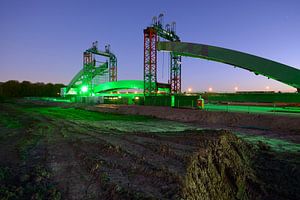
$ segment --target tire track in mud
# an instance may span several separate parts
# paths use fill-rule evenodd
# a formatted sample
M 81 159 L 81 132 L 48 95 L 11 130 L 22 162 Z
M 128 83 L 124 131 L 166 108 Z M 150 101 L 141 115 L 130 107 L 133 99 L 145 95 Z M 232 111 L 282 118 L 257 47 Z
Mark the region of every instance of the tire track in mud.
M 155 156 L 155 152 L 152 152 L 140 145 L 130 143 L 123 139 L 121 135 L 106 135 L 99 133 L 85 133 L 87 132 L 81 134 L 89 135 L 92 140 L 97 140 L 97 148 L 91 148 L 91 143 L 88 141 L 80 141 L 78 152 L 85 152 L 86 156 L 90 158 L 92 157 L 96 157 L 101 160 L 102 169 L 106 172 L 111 179 L 111 183 L 118 183 L 123 188 L 130 188 L 141 192 L 141 184 L 146 186 L 142 189 L 144 193 L 149 193 L 148 195 L 153 197 L 153 194 L 158 197 L 160 193 L 157 189 L 161 185 L 167 184 L 172 185 L 166 175 L 174 176 L 168 171 L 166 171 L 165 166 L 169 163 L 163 163 L 162 165 L 163 157 Z M 148 162 L 144 161 L 148 159 Z M 157 184 L 162 183 L 164 184 Z
M 183 174 L 185 174 L 185 163 L 187 156 L 198 148 L 198 146 L 190 142 L 186 144 L 186 140 L 181 137 L 174 139 L 174 136 L 160 136 L 148 133 L 131 134 L 117 133 L 113 131 L 98 130 L 93 127 L 77 121 L 64 121 L 60 123 L 60 134 L 63 139 L 69 141 L 66 144 L 72 153 L 66 152 L 72 154 L 72 159 L 76 159 L 89 178 L 89 183 L 85 182 L 81 183 L 89 190 L 91 186 L 100 186 L 102 192 L 101 195 L 111 196 L 111 193 L 118 192 L 133 194 L 143 193 L 143 196 L 162 198 L 169 198 L 171 194 L 174 195 L 179 191 L 179 184 Z M 61 146 L 59 149 L 65 148 Z
M 101 192 L 97 186 L 92 187 L 88 187 L 92 178 L 93 178 L 91 174 L 86 171 L 84 167 L 81 163 L 80 158 L 76 153 L 72 144 L 66 136 L 65 133 L 70 131 L 69 128 L 66 128 L 65 123 L 59 120 L 50 120 L 46 118 L 43 122 L 49 124 L 52 128 L 51 134 L 47 137 L 43 139 L 37 147 L 31 153 L 32 158 L 31 161 L 35 165 L 40 164 L 44 165 L 51 170 L 53 182 L 58 184 L 57 185 L 62 193 L 63 197 L 67 199 L 86 199 L 99 197 Z
M 148 133 L 131 134 L 113 133 L 107 134 L 95 129 L 92 131 L 78 132 L 78 135 L 85 135 L 85 138 L 77 139 L 72 140 L 73 146 L 84 163 L 83 164 L 90 172 L 94 172 L 95 177 L 101 177 L 106 176 L 107 180 L 94 180 L 103 184 L 104 196 L 111 197 L 119 194 L 121 198 L 134 198 L 136 194 L 140 194 L 144 198 L 167 199 L 175 199 L 182 195 L 182 190 L 184 195 L 197 197 L 197 193 L 202 193 L 209 196 L 207 192 L 201 176 L 207 181 L 211 180 L 214 175 L 207 175 L 207 164 L 211 162 L 211 170 L 216 170 L 216 176 L 221 179 L 219 176 L 224 176 L 225 181 L 234 182 L 227 188 L 233 188 L 232 193 L 235 189 L 235 180 L 230 173 L 221 171 L 228 169 L 223 167 L 217 161 L 208 161 L 206 156 L 213 155 L 206 150 L 212 148 L 221 141 L 220 137 L 212 131 L 190 134 L 170 135 L 155 135 Z M 190 149 L 190 151 L 183 151 L 182 158 L 182 162 L 175 161 L 175 154 L 173 150 L 175 145 L 178 149 L 177 142 L 183 150 Z M 204 167 L 202 172 L 191 170 L 186 166 L 192 166 L 198 168 L 198 162 Z M 237 159 L 237 162 L 241 162 L 240 158 L 241 156 L 229 142 L 228 147 L 232 149 Z M 161 151 L 161 143 L 170 142 L 166 150 Z M 189 185 L 196 185 L 201 184 L 204 186 L 200 189 Z M 212 180 L 209 187 L 215 187 Z M 86 125 L 79 123 L 75 127 Z M 224 159 L 228 159 L 227 154 Z M 239 172 L 243 175 L 244 171 Z M 225 184 L 221 181 L 220 185 Z M 225 138 L 225 146 L 227 141 Z M 221 195 L 220 190 L 218 195 Z
M 78 188 L 78 184 L 86 188 L 86 194 L 92 185 L 100 186 L 98 189 L 102 187 L 107 192 L 106 196 L 112 197 L 110 189 L 112 188 L 120 191 L 120 186 L 115 187 L 115 182 L 124 182 L 128 173 L 130 173 L 131 165 L 121 165 L 111 161 L 117 158 L 120 162 L 120 158 L 124 157 L 120 152 L 115 150 L 115 146 L 103 139 L 91 134 L 87 134 L 86 132 L 74 132 L 71 130 L 78 130 L 78 124 L 74 127 L 68 123 L 63 122 L 60 126 L 63 127 L 68 127 L 67 130 L 63 128 L 58 131 L 61 135 L 57 138 L 60 142 L 53 145 L 48 145 L 48 151 L 51 152 L 50 158 L 48 162 L 51 167 L 54 174 L 54 179 L 59 182 L 59 185 L 62 185 L 61 189 L 64 191 L 64 195 L 74 199 L 82 199 L 82 196 L 77 194 L 84 193 L 82 189 Z M 132 155 L 126 154 L 127 159 L 125 163 L 135 163 L 134 172 L 131 173 L 137 174 L 139 170 L 141 175 L 148 171 L 142 166 L 146 166 L 145 163 L 138 164 L 139 160 L 137 156 L 132 159 Z M 102 147 L 102 151 L 92 148 L 92 143 L 90 142 L 82 148 L 84 143 L 83 140 L 95 140 L 97 137 L 97 141 L 96 145 Z M 95 157 L 101 157 L 101 163 L 105 163 L 100 172 L 96 173 L 98 162 L 95 163 Z M 105 176 L 106 175 L 112 179 L 111 183 L 105 185 L 101 179 L 101 174 Z M 75 139 L 73 138 L 64 142 L 66 135 L 66 133 L 71 131 L 74 133 Z M 154 184 L 154 187 L 148 189 L 149 191 L 158 193 L 157 189 L 157 185 Z M 80 180 L 78 175 L 86 177 L 84 181 Z M 130 180 L 126 180 L 125 183 L 132 187 L 133 186 L 128 184 L 132 181 Z M 158 177 L 154 177 L 152 180 L 159 181 Z M 140 184 L 136 184 L 136 189 L 140 188 Z M 63 163 L 58 164 L 58 160 L 63 160 Z M 82 135 L 91 137 L 82 138 Z M 152 184 L 144 183 L 146 186 Z M 106 194 L 101 194 L 102 198 Z M 75 137 L 80 136 L 80 139 Z M 153 169 L 152 173 L 156 172 Z M 65 177 L 62 180 L 61 176 Z M 63 155 L 61 151 L 63 148 Z M 82 172 L 84 168 L 85 173 Z

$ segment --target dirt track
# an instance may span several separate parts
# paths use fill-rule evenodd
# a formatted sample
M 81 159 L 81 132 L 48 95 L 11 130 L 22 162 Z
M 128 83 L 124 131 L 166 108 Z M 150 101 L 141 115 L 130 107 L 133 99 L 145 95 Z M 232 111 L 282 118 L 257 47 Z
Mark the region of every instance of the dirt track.
M 23 102 L 0 104 L 1 113 L 0 124 L 1 133 L 0 138 L 0 178 L 1 183 L 0 196 L 15 199 L 33 198 L 64 199 L 209 199 L 299 199 L 298 189 L 300 185 L 299 152 L 295 151 L 287 152 L 273 152 L 268 145 L 260 142 L 258 146 L 246 143 L 227 131 L 205 130 L 193 125 L 134 115 L 124 115 L 100 113 L 71 108 L 67 105 L 38 102 Z M 141 112 L 139 109 L 133 112 Z
M 230 131 L 234 131 L 262 135 L 269 137 L 281 139 L 293 142 L 300 144 L 300 116 L 289 116 L 277 114 L 238 113 L 232 112 L 210 111 L 206 111 L 187 109 L 182 109 L 165 107 L 149 106 L 141 106 L 111 105 L 99 105 L 87 108 L 90 110 L 105 112 L 124 114 L 135 114 L 147 116 L 151 116 L 163 119 L 176 121 L 180 122 L 189 123 L 195 126 L 206 128 L 225 129 Z

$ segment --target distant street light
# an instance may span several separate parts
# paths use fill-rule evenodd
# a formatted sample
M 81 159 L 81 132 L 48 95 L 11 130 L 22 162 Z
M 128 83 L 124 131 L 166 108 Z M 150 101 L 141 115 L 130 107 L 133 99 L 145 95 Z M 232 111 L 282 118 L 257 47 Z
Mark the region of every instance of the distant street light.
M 212 92 L 213 90 L 212 86 L 211 88 L 210 86 L 208 89 L 209 92 Z
M 188 92 L 192 92 L 192 88 L 188 88 Z
M 266 90 L 269 90 L 271 88 L 268 86 L 266 86 Z
M 235 89 L 233 90 L 238 91 L 238 87 L 237 86 L 233 88 Z

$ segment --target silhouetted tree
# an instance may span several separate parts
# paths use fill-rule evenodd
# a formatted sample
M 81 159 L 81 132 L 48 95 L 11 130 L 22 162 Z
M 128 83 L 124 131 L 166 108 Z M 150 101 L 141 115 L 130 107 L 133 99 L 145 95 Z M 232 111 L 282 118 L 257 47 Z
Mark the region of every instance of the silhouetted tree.
M 62 84 L 53 84 L 51 83 L 45 84 L 41 82 L 36 83 L 32 83 L 28 81 L 19 82 L 15 80 L 11 80 L 4 83 L 0 83 L 0 96 L 5 97 L 56 97 L 60 96 L 60 89 L 65 86 Z

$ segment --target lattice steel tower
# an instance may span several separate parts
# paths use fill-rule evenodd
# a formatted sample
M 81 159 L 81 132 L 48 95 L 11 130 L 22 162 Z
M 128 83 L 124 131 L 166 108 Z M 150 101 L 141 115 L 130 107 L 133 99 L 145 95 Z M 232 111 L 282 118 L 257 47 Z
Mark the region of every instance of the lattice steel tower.
M 144 29 L 144 95 L 156 95 L 158 90 L 157 83 L 157 43 L 160 37 L 169 41 L 180 42 L 179 38 L 176 34 L 176 23 L 173 21 L 171 25 L 167 24 L 163 29 L 163 14 L 161 14 L 157 17 L 153 17 L 151 26 Z M 172 93 L 181 93 L 181 56 L 174 53 L 170 53 L 170 78 L 169 82 Z

